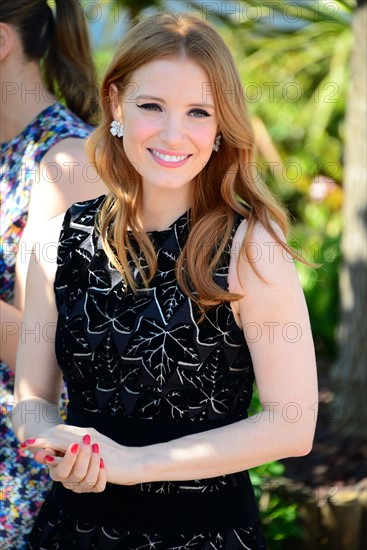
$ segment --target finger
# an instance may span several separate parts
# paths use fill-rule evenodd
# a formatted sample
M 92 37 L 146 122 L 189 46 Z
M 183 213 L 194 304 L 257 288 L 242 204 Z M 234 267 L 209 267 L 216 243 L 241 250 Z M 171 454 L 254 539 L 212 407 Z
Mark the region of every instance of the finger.
M 77 458 L 73 467 L 72 474 L 73 481 L 80 483 L 84 480 L 87 475 L 89 471 L 91 458 L 92 458 L 92 452 L 91 439 L 89 434 L 85 434 L 82 439 Z
M 107 474 L 105 466 L 102 458 L 100 458 L 99 463 L 98 477 L 94 487 L 91 490 L 91 492 L 101 492 L 105 490 L 107 482 Z
M 33 457 L 35 461 L 39 463 L 40 464 L 45 464 L 45 458 L 47 457 L 51 458 L 56 456 L 56 452 L 55 450 L 50 448 L 46 448 L 35 452 Z M 48 460 L 48 462 L 53 462 L 49 460 Z
M 89 487 L 89 492 L 98 493 L 102 492 L 105 490 L 107 482 L 107 474 L 102 457 L 100 459 L 98 477 L 96 481 L 94 486 Z
M 35 451 L 40 450 L 46 448 L 51 448 L 56 450 L 56 451 L 64 453 L 66 450 L 65 443 L 57 442 L 56 440 L 52 440 L 44 438 L 33 438 L 25 441 L 20 444 L 21 449 L 30 451 L 34 453 Z
M 38 440 L 34 439 L 30 439 L 23 442 L 19 445 L 22 451 L 27 451 L 35 455 L 38 451 L 42 450 L 42 445 L 38 444 Z
M 73 468 L 76 462 L 80 446 L 78 443 L 73 443 L 67 450 L 64 456 L 61 460 L 57 457 L 49 457 L 55 459 L 52 461 L 48 461 L 45 459 L 48 464 L 57 463 L 56 467 L 51 469 L 51 476 L 53 480 L 62 482 L 67 480 L 70 476 Z M 72 478 L 70 481 L 74 481 Z
M 92 492 L 93 488 L 94 488 L 98 478 L 100 461 L 99 452 L 99 447 L 96 443 L 89 447 L 90 454 L 88 457 L 88 466 L 87 470 L 81 479 L 79 476 L 84 469 L 86 463 L 85 459 L 82 467 L 78 467 L 82 450 L 79 453 L 77 461 L 69 478 L 64 486 L 76 493 L 83 493 Z
M 83 492 L 92 492 L 97 482 L 99 476 L 100 464 L 100 460 L 99 445 L 95 442 L 91 447 L 91 453 L 88 470 L 85 476 L 80 484 Z
M 32 439 L 28 439 L 20 443 L 20 447 L 23 449 L 29 448 L 33 446 L 35 446 L 37 439 L 33 438 Z M 40 446 L 39 444 L 38 446 Z
M 63 457 L 52 456 L 50 455 L 46 455 L 44 460 L 45 460 L 44 464 L 45 464 L 49 467 L 54 467 L 60 464 L 63 459 Z

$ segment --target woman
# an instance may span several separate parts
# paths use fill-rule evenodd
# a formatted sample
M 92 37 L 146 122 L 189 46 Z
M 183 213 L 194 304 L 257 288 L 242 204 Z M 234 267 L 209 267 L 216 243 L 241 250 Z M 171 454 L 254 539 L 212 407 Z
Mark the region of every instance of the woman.
M 1 483 L 4 496 L 0 517 L 0 537 L 6 548 L 18 549 L 24 547 L 24 538 L 47 490 L 49 476 L 46 468 L 40 466 L 19 450 L 17 440 L 11 428 L 10 415 L 12 410 L 13 376 L 17 343 L 20 336 L 31 337 L 22 321 L 26 272 L 37 224 L 62 212 L 75 201 L 98 196 L 104 189 L 97 176 L 89 169 L 84 149 L 84 141 L 92 129 L 90 123 L 94 120 L 98 110 L 94 80 L 94 72 L 86 27 L 81 8 L 76 1 L 58 0 L 54 16 L 46 1 L 4 0 L 1 5 L 0 26 L 0 81 L 2 92 L 0 120 L 1 158 L 0 295 L 1 317 L 1 401 L 2 405 L 0 463 Z M 37 327 L 33 327 L 33 337 L 40 340 L 43 336 Z M 56 101 L 55 93 L 64 99 L 67 107 Z
M 105 76 L 102 87 L 103 122 L 89 140 L 89 149 L 99 174 L 111 190 L 108 196 L 74 205 L 63 218 L 50 222 L 45 243 L 59 240 L 58 266 L 36 254 L 31 264 L 25 322 L 56 326 L 56 342 L 20 343 L 16 389 L 18 411 L 12 416 L 22 448 L 33 451 L 38 462 L 48 464 L 54 485 L 29 538 L 29 548 L 169 549 L 178 548 L 212 549 L 265 548 L 247 469 L 271 460 L 308 453 L 312 445 L 315 421 L 313 415 L 317 398 L 314 351 L 305 301 L 283 234 L 287 228 L 285 213 L 251 172 L 253 140 L 239 77 L 228 49 L 214 29 L 192 15 L 158 15 L 141 22 L 127 34 Z M 67 424 L 61 424 L 57 409 L 61 370 L 68 385 L 69 401 Z M 263 409 L 262 415 L 246 418 L 255 376 Z M 42 413 L 39 424 L 25 412 L 37 406 Z M 297 327 L 297 338 L 287 329 Z M 33 377 L 26 367 L 31 361 Z M 54 281 L 55 297 L 49 292 Z

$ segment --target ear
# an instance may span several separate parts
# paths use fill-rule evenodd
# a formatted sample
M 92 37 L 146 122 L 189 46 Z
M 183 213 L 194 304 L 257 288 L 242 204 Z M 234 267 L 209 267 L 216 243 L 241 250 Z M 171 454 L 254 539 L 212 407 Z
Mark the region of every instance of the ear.
M 122 101 L 117 86 L 113 83 L 112 85 L 111 83 L 109 90 L 109 94 L 111 105 L 111 110 L 113 118 L 113 119 L 118 121 L 122 123 L 123 122 Z
M 1 22 L 0 23 L 0 61 L 3 61 L 9 54 L 12 49 L 14 42 L 14 33 L 15 31 L 11 25 Z

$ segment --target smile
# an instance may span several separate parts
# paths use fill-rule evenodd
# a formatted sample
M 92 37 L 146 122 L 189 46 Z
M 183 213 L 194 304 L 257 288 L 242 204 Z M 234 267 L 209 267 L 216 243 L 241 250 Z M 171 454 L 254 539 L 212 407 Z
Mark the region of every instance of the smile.
M 192 155 L 176 155 L 164 154 L 157 151 L 153 149 L 149 149 L 149 150 L 153 156 L 165 162 L 172 163 L 182 162 L 183 161 L 187 159 L 187 158 Z

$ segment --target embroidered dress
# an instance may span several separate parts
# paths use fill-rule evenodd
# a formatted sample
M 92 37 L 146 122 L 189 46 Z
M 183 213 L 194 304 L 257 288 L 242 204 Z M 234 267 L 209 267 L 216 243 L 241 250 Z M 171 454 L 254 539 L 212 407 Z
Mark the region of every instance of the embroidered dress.
M 27 220 L 29 202 L 32 185 L 38 176 L 38 169 L 43 156 L 53 146 L 63 139 L 71 137 L 86 138 L 92 129 L 61 104 L 55 103 L 41 112 L 20 134 L 8 142 L 1 144 L 1 160 L 0 183 L 1 196 L 0 215 L 0 298 L 9 303 L 13 302 L 15 260 L 21 236 Z M 3 362 L 0 362 L 0 397 L 1 401 L 0 450 L 0 550 L 16 550 L 24 548 L 26 535 L 30 530 L 49 486 L 49 477 L 47 468 L 39 466 L 30 456 L 19 449 L 19 444 L 11 428 L 11 414 L 13 407 L 13 390 L 14 376 Z
M 167 230 L 148 232 L 157 253 L 158 269 L 148 289 L 144 289 L 139 273 L 129 263 L 139 289 L 136 295 L 127 289 L 120 275 L 108 261 L 94 227 L 94 219 L 105 197 L 72 205 L 66 215 L 60 239 L 55 291 L 59 315 L 56 333 L 56 356 L 68 388 L 69 401 L 67 415 L 67 424 L 94 428 L 123 445 L 132 446 L 149 445 L 227 425 L 247 417 L 247 410 L 251 401 L 254 376 L 250 353 L 242 331 L 236 324 L 230 305 L 223 304 L 211 309 L 200 324 L 198 307 L 180 290 L 175 277 L 175 266 L 189 232 L 189 212 L 177 219 Z M 108 484 L 104 492 L 77 494 L 55 482 L 36 522 L 28 543 L 28 549 L 62 550 L 77 549 L 104 550 L 172 549 L 212 550 L 263 549 L 265 545 L 258 518 L 258 511 L 247 471 L 206 479 L 184 481 L 144 483 L 132 486 Z M 242 218 L 235 215 L 232 235 L 214 279 L 226 289 L 232 238 Z

